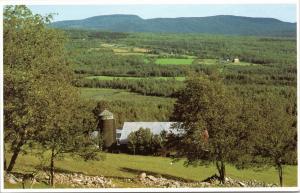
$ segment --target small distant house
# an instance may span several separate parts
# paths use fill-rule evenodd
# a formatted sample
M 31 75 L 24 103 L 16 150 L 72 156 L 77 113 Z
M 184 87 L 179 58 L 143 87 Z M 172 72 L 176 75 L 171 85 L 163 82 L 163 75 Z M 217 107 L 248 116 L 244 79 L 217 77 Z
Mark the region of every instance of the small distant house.
M 240 62 L 239 58 L 234 58 L 233 63 L 239 63 Z

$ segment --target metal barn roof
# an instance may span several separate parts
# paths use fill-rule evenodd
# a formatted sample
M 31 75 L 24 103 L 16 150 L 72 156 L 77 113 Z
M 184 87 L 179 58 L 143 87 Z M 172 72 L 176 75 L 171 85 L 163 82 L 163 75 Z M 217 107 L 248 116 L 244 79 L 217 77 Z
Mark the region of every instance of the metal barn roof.
M 164 130 L 169 133 L 173 133 L 176 134 L 179 132 L 175 129 L 173 129 L 171 128 L 174 123 L 177 123 L 175 122 L 124 122 L 123 128 L 122 128 L 120 140 L 120 144 L 124 144 L 127 143 L 128 137 L 128 135 L 132 132 L 139 130 L 141 128 L 145 128 L 143 129 L 149 128 L 153 134 L 159 134 Z

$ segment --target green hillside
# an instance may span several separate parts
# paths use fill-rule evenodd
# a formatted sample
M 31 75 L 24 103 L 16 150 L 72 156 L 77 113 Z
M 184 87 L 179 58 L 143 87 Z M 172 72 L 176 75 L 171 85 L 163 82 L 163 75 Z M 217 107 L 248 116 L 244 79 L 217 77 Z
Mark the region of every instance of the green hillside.
M 172 159 L 163 157 L 143 156 L 137 156 L 122 154 L 115 154 L 105 153 L 101 155 L 105 158 L 99 161 L 91 161 L 87 162 L 77 159 L 76 160 L 68 155 L 65 159 L 57 161 L 57 172 L 66 172 L 64 173 L 73 172 L 82 173 L 88 175 L 102 175 L 106 177 L 113 178 L 113 181 L 118 187 L 123 186 L 118 179 L 122 179 L 127 178 L 136 179 L 139 173 L 144 172 L 158 176 L 164 176 L 169 178 L 185 180 L 200 181 L 215 174 L 216 173 L 216 169 L 214 165 L 193 167 L 194 166 L 186 167 L 184 165 L 184 160 L 172 163 Z M 278 177 L 275 169 L 271 168 L 264 170 L 247 169 L 239 170 L 229 164 L 227 167 L 227 174 L 230 178 L 249 180 L 254 179 L 268 183 L 278 183 Z M 35 170 L 39 163 L 39 159 L 32 155 L 21 155 L 17 161 L 15 171 L 18 172 L 27 172 Z M 284 182 L 285 186 L 296 186 L 297 182 L 297 166 L 284 166 Z M 133 182 L 125 185 L 128 187 L 142 186 L 137 182 Z M 11 187 L 12 185 L 7 184 L 5 185 Z

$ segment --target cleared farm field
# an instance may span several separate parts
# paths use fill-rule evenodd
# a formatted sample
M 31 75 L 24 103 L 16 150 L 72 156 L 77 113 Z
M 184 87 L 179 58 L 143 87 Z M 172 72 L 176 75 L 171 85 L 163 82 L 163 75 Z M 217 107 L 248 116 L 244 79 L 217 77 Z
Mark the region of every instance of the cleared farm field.
M 144 53 L 130 52 L 115 52 L 115 54 L 120 55 L 124 55 L 124 56 L 128 55 L 137 56 L 144 56 L 145 54 Z
M 232 65 L 247 66 L 257 66 L 261 64 L 258 64 L 246 62 L 239 62 L 237 63 L 229 63 Z
M 229 66 L 227 65 L 234 66 L 258 66 L 259 64 L 252 63 L 241 61 L 236 63 L 229 61 L 221 61 L 217 59 L 196 59 L 196 62 L 194 62 L 198 64 L 209 65 L 224 65 Z
M 113 50 L 113 52 L 118 53 L 144 53 L 149 52 L 149 50 L 144 48 L 134 47 L 128 47 L 120 45 L 114 44 L 107 44 L 105 43 L 100 45 L 104 48 L 109 48 Z
M 214 65 L 219 64 L 219 60 L 215 59 L 198 59 L 196 60 L 197 64 L 212 65 Z
M 185 77 L 125 77 L 109 76 L 89 76 L 85 78 L 89 79 L 106 80 L 118 80 L 116 79 L 123 80 L 135 80 L 148 79 L 165 80 L 169 80 L 184 81 L 185 79 Z
M 155 64 L 164 65 L 170 65 L 168 64 L 175 65 L 189 65 L 193 63 L 194 59 L 192 58 L 183 59 L 179 58 L 181 59 L 177 58 L 158 58 L 155 62 Z
M 116 100 L 125 101 L 131 101 L 145 103 L 152 102 L 164 104 L 168 103 L 174 103 L 176 99 L 164 97 L 149 96 L 146 96 L 126 91 L 127 90 L 117 89 L 96 88 L 80 88 L 81 92 L 81 97 L 88 99 L 97 100 L 97 101 L 102 100 L 112 101 Z

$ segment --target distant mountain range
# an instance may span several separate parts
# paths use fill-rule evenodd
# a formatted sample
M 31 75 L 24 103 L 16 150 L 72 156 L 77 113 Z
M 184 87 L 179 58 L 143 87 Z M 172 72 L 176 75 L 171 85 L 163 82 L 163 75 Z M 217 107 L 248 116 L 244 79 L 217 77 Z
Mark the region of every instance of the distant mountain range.
M 136 15 L 130 15 L 116 14 L 114 15 L 109 15 L 95 16 L 80 20 L 72 20 L 60 21 L 52 23 L 51 26 L 57 28 L 64 28 L 68 29 L 72 28 L 81 29 L 89 29 L 118 32 L 154 32 L 177 33 L 200 33 L 213 34 L 236 35 L 248 35 L 271 36 L 296 36 L 296 23 L 285 22 L 271 18 L 258 18 L 224 15 L 204 17 L 189 17 L 169 18 L 165 18 L 143 19 Z

